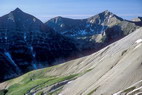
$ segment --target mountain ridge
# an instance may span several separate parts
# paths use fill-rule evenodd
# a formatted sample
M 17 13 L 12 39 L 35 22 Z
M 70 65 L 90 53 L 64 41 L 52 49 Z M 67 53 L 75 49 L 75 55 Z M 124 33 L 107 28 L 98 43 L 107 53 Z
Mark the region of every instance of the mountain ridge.
M 79 40 L 81 41 L 77 43 L 76 44 L 80 46 L 79 49 L 81 49 L 81 50 L 89 48 L 90 46 L 83 47 L 86 45 L 84 44 L 90 43 L 91 46 L 94 46 L 94 47 L 91 48 L 98 48 L 94 45 L 97 43 L 101 45 L 104 45 L 102 44 L 106 42 L 104 41 L 108 41 L 107 39 L 111 39 L 115 40 L 119 39 L 123 36 L 127 35 L 130 32 L 135 30 L 137 26 L 134 22 L 130 22 L 126 20 L 123 20 L 123 19 L 108 11 L 104 11 L 104 12 L 98 14 L 94 16 L 90 17 L 86 19 L 72 19 L 68 18 L 58 17 L 53 18 L 45 23 L 48 27 L 52 27 L 55 31 L 63 35 L 74 39 L 77 40 L 76 42 Z M 118 38 L 114 37 L 107 38 L 107 35 L 111 35 L 110 32 L 111 31 L 113 31 L 115 35 Z M 115 38 L 117 39 L 114 39 Z M 108 43 L 110 42 L 107 42 Z
M 95 52 L 115 41 L 116 41 L 131 33 L 136 29 L 140 27 L 134 24 L 136 23 L 125 21 L 112 13 L 108 11 L 103 12 L 98 15 L 96 15 L 91 18 L 87 20 L 80 20 L 66 19 L 65 27 L 64 29 L 64 24 L 59 30 L 61 31 L 54 31 L 56 27 L 56 26 L 60 26 L 61 21 L 62 17 L 59 17 L 59 19 L 57 19 L 58 24 L 52 23 L 56 25 L 52 27 L 45 24 L 41 21 L 35 17 L 31 15 L 24 12 L 18 8 L 8 14 L 1 17 L 0 18 L 0 54 L 1 52 L 0 58 L 1 56 L 0 65 L 0 81 L 2 81 L 16 77 L 29 71 L 50 66 L 51 66 L 62 63 L 69 60 L 85 56 Z M 22 73 L 18 74 L 17 75 L 17 70 Z M 56 18 L 55 21 L 56 23 Z M 66 30 L 68 31 L 63 31 Z

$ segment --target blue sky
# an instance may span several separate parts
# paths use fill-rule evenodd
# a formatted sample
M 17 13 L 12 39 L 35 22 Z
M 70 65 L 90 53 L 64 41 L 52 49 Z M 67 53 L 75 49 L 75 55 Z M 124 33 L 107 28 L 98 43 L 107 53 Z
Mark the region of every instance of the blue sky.
M 18 7 L 22 10 L 37 17 L 44 22 L 50 19 L 51 18 L 58 16 L 73 18 L 77 19 L 78 18 L 86 18 L 107 10 L 108 10 L 114 13 L 119 16 L 129 20 L 133 18 L 135 18 L 139 16 L 142 16 L 142 0 L 0 0 L 0 16 L 4 15 L 8 13 Z

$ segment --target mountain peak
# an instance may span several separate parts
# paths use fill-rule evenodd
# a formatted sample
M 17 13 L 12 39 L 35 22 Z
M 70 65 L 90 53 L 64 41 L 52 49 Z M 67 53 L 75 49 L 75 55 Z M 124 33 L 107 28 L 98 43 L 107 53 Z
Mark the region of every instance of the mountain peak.
M 112 13 L 108 10 L 103 11 L 106 13 Z
M 120 17 L 119 17 L 111 12 L 107 10 L 106 10 L 98 15 L 108 17 L 114 17 L 122 21 L 123 19 Z
M 62 18 L 64 17 L 58 16 L 55 18 Z
M 105 12 L 101 12 L 106 15 L 109 15 L 114 14 L 108 10 L 103 11 Z
M 17 7 L 13 12 L 22 12 L 22 10 L 21 9 Z

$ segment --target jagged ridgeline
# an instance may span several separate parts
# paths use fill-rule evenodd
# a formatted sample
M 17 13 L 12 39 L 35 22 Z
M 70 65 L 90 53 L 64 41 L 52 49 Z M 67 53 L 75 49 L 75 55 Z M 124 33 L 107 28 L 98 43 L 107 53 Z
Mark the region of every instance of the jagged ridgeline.
M 78 19 L 78 20 L 60 17 L 57 17 L 50 20 L 45 23 L 45 24 L 35 17 L 26 13 L 25 13 L 18 8 L 8 14 L 1 17 L 0 18 L 0 81 L 6 80 L 20 75 L 26 72 L 36 69 L 45 67 L 50 66 L 61 63 L 67 60 L 83 56 L 92 53 L 113 42 L 127 35 L 132 32 L 140 26 L 141 25 L 134 22 L 125 20 L 108 11 L 105 11 L 99 14 L 86 19 Z

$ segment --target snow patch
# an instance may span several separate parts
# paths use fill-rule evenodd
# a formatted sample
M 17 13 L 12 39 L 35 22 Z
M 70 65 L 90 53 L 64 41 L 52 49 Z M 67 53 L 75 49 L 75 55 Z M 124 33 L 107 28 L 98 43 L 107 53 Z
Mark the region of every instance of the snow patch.
M 65 32 L 61 32 L 61 34 L 64 34 L 69 32 L 67 31 L 63 31 Z
M 60 95 L 64 95 L 62 94 L 57 94 Z
M 135 43 L 140 44 L 138 43 L 142 43 L 142 39 L 138 39 Z
M 134 49 L 134 50 L 140 47 L 142 44 L 138 44 Z
M 72 81 L 69 81 L 68 84 L 72 83 Z
M 128 93 L 127 94 L 127 95 L 131 95 L 135 92 L 142 89 L 142 85 L 141 87 L 139 87 L 133 90 Z
M 109 15 L 107 22 L 108 23 L 110 23 L 110 17 L 111 19 L 113 15 Z
M 33 46 L 30 46 L 29 49 L 31 50 L 33 58 L 35 58 L 36 55 L 34 51 L 33 50 Z
M 7 40 L 7 36 L 5 36 L 4 39 Z
M 99 24 L 101 24 L 102 20 L 103 19 L 98 19 L 99 21 L 98 25 Z
M 134 95 L 141 95 L 142 93 L 142 92 L 139 92 Z
M 65 25 L 61 24 L 60 27 L 63 27 Z
M 112 95 L 120 95 L 122 91 L 120 91 L 114 94 Z
M 32 55 L 35 59 L 36 54 L 34 53 L 32 53 Z
M 113 15 L 112 14 L 108 17 L 111 18 Z
M 37 65 L 35 64 L 33 64 L 33 68 L 36 69 L 37 69 Z
M 89 21 L 91 22 L 89 23 L 94 23 L 95 21 L 95 19 L 93 19 Z
M 33 21 L 36 22 L 36 20 L 37 19 L 33 18 Z
M 102 26 L 101 33 L 105 32 L 104 31 L 104 26 Z
M 24 35 L 24 40 L 26 40 L 27 36 L 25 32 Z
M 31 51 L 33 51 L 33 47 L 31 46 L 29 47 Z
M 17 67 L 17 66 L 11 56 L 9 52 L 5 52 L 4 54 L 9 58 L 13 65 Z
M 8 20 L 13 20 L 11 21 L 15 22 L 14 18 L 13 13 L 10 13 L 8 16 Z

